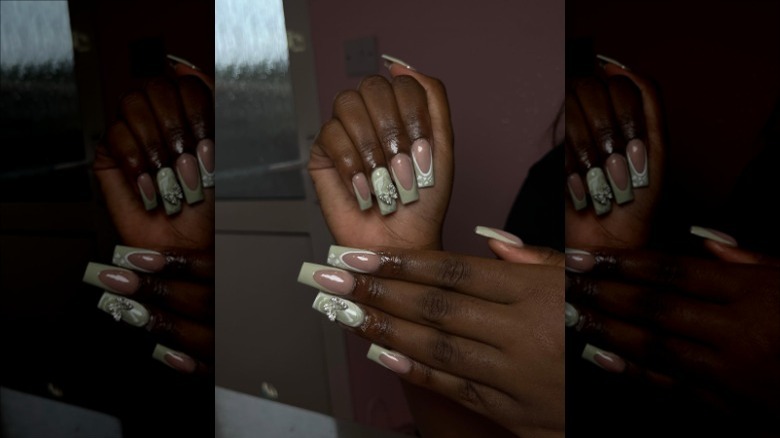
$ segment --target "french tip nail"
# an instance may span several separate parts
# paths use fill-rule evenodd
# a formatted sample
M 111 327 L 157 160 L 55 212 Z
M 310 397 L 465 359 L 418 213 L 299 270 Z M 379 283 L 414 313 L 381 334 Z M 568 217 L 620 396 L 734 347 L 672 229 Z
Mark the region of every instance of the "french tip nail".
M 599 54 L 597 54 L 596 57 L 597 59 L 606 63 L 612 64 L 619 67 L 624 70 L 629 71 L 631 70 L 627 67 L 627 66 L 612 58 Z
M 727 234 L 713 229 L 697 226 L 691 226 L 690 231 L 691 234 L 726 245 L 734 247 L 738 246 L 737 240 L 731 236 Z
M 405 374 L 409 372 L 412 365 L 410 360 L 405 356 L 395 351 L 387 349 L 376 344 L 372 344 L 367 353 L 366 357 L 370 360 L 394 372 L 401 374 Z
M 166 58 L 176 63 L 185 65 L 186 66 L 195 70 L 201 71 L 201 69 L 185 59 L 171 54 L 166 54 Z
M 411 70 L 415 71 L 417 70 L 404 61 L 401 60 L 392 56 L 386 54 L 382 54 L 381 57 L 386 60 L 385 67 L 389 69 L 392 64 L 394 63 L 404 67 Z
M 587 343 L 582 353 L 582 358 L 594 364 L 607 371 L 614 373 L 622 373 L 626 368 L 626 363 L 622 358 L 615 354 L 601 349 L 590 344 Z
M 580 319 L 580 315 L 577 309 L 573 306 L 567 302 L 565 304 L 565 327 L 570 328 L 576 326 Z
M 512 234 L 505 231 L 494 228 L 483 226 L 477 226 L 474 230 L 475 234 L 484 237 L 491 239 L 497 240 L 517 247 L 522 247 L 523 243 L 520 238 Z
M 161 362 L 178 371 L 186 373 L 191 373 L 195 371 L 197 367 L 197 362 L 189 356 L 181 352 L 172 349 L 160 344 L 156 344 L 155 348 L 152 354 L 153 358 Z

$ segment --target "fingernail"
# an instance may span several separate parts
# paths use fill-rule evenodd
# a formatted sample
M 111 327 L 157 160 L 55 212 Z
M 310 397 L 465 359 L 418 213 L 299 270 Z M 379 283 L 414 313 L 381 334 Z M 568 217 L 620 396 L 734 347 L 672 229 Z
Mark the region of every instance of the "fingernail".
M 419 195 L 412 162 L 409 156 L 400 152 L 391 159 L 391 171 L 402 203 L 405 204 L 413 203 L 419 199 Z
M 389 69 L 392 63 L 393 64 L 394 63 L 414 71 L 415 69 L 407 63 L 399 59 L 386 54 L 382 54 L 381 57 L 386 61 L 384 65 L 385 65 L 385 67 Z
M 392 350 L 387 349 L 375 344 L 372 344 L 369 349 L 367 354 L 367 358 L 394 372 L 401 374 L 405 374 L 409 372 L 412 366 L 411 362 L 408 358 L 401 354 Z
M 299 272 L 298 281 L 303 284 L 335 294 L 340 295 L 346 295 L 351 293 L 355 285 L 354 277 L 348 272 L 340 269 L 335 269 L 331 267 L 312 263 L 304 262 Z
M 572 173 L 567 179 L 567 183 L 569 191 L 575 210 L 579 211 L 587 207 L 587 201 L 585 188 L 581 178 L 578 173 Z
M 595 364 L 605 370 L 614 373 L 620 373 L 624 371 L 626 367 L 626 362 L 621 358 L 613 353 L 602 350 L 590 344 L 586 344 L 582 354 L 583 359 Z
M 432 157 L 432 149 L 429 142 L 424 139 L 416 139 L 411 146 L 412 156 L 417 182 L 418 187 L 422 188 L 434 186 L 434 177 Z
M 627 153 L 629 168 L 631 175 L 632 184 L 634 188 L 649 187 L 649 177 L 647 161 L 647 150 L 644 142 L 640 139 L 631 139 L 627 145 Z
M 142 327 L 146 325 L 150 319 L 150 315 L 147 309 L 141 304 L 133 300 L 128 299 L 124 297 L 107 292 L 104 292 L 98 303 L 98 308 L 111 315 L 117 322 L 122 320 L 133 326 Z
M 358 249 L 334 245 L 330 245 L 327 263 L 332 266 L 362 273 L 371 273 L 377 271 L 380 266 L 380 259 L 378 255 L 372 252 Z
M 606 168 L 607 174 L 616 202 L 620 205 L 632 201 L 634 198 L 632 186 L 629 176 L 628 166 L 626 160 L 621 154 L 614 153 L 607 158 Z
M 499 229 L 482 226 L 478 226 L 474 230 L 475 234 L 491 239 L 493 239 L 518 247 L 523 247 L 523 241 L 518 237 L 505 231 Z
M 119 245 L 116 245 L 114 251 L 112 262 L 114 265 L 142 272 L 159 272 L 165 267 L 165 257 L 158 252 L 150 250 Z
M 573 306 L 567 302 L 565 304 L 565 325 L 567 328 L 574 327 L 579 321 L 580 315 L 577 309 Z
M 386 215 L 395 212 L 397 208 L 396 200 L 398 197 L 397 191 L 386 168 L 382 167 L 377 167 L 372 173 L 371 178 L 375 196 L 378 202 L 381 214 Z
M 144 173 L 139 175 L 137 179 L 138 188 L 141 195 L 144 206 L 147 211 L 155 209 L 157 206 L 157 200 L 155 188 L 151 177 L 148 173 Z
M 201 69 L 185 59 L 171 54 L 167 54 L 166 56 L 172 63 L 172 65 L 179 64 L 183 64 L 188 67 L 200 71 Z
M 152 357 L 157 360 L 164 363 L 172 368 L 185 373 L 191 373 L 195 371 L 197 367 L 195 360 L 189 356 L 181 352 L 171 349 L 160 344 L 157 344 L 153 352 Z
M 214 179 L 215 159 L 215 145 L 213 141 L 209 139 L 203 139 L 198 144 L 196 149 L 199 166 L 202 185 L 203 188 L 209 188 L 214 187 L 215 183 Z
M 195 157 L 187 153 L 183 153 L 176 159 L 176 168 L 179 180 L 182 184 L 184 196 L 188 204 L 194 204 L 202 201 L 204 197 L 201 184 L 201 180 L 198 169 L 198 165 Z
M 588 252 L 580 250 L 565 248 L 565 258 L 566 270 L 577 273 L 584 273 L 592 270 L 595 265 L 595 258 Z
M 692 226 L 690 229 L 690 233 L 697 236 L 707 239 L 730 246 L 734 247 L 738 246 L 737 240 L 731 236 L 727 234 L 713 229 L 696 226 Z
M 319 292 L 312 305 L 312 308 L 326 315 L 331 322 L 338 321 L 346 325 L 353 327 L 357 327 L 361 325 L 365 316 L 363 310 L 354 303 L 348 300 L 321 292 Z
M 603 55 L 597 54 L 596 57 L 600 62 L 600 66 L 604 67 L 605 63 L 612 64 L 617 66 L 625 70 L 630 71 L 630 69 L 625 65 L 612 58 Z
M 611 202 L 613 195 L 608 184 L 605 176 L 601 168 L 597 167 L 593 167 L 586 174 L 587 183 L 595 211 L 597 215 L 605 214 L 611 210 Z
M 172 215 L 178 213 L 181 209 L 181 199 L 183 199 L 182 191 L 171 168 L 165 167 L 158 170 L 157 175 L 157 183 L 161 197 L 167 214 Z
M 353 188 L 361 210 L 364 211 L 370 209 L 373 204 L 371 198 L 370 188 L 368 184 L 366 176 L 362 172 L 353 176 L 352 180 Z
M 140 284 L 140 280 L 136 273 L 128 270 L 98 263 L 90 262 L 86 269 L 83 277 L 83 281 L 89 284 L 123 295 L 130 295 L 136 292 Z

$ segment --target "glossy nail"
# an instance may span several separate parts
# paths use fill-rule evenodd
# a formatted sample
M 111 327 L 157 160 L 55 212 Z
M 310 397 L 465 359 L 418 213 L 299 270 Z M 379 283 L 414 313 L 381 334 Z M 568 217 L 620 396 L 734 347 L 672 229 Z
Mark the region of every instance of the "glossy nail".
M 196 150 L 199 166 L 202 185 L 203 188 L 210 188 L 215 186 L 214 176 L 215 164 L 215 145 L 213 141 L 209 139 L 203 139 L 198 144 Z
M 606 165 L 606 171 L 615 199 L 618 204 L 624 204 L 633 200 L 634 198 L 632 186 L 629 176 L 629 170 L 626 160 L 621 154 L 613 153 L 607 158 Z
M 195 371 L 197 367 L 197 364 L 193 358 L 181 352 L 169 348 L 160 344 L 157 344 L 153 352 L 152 357 L 178 371 L 186 373 L 191 373 Z
M 299 272 L 298 281 L 303 284 L 335 294 L 340 295 L 347 295 L 353 291 L 355 284 L 354 277 L 349 272 L 322 265 L 304 262 Z
M 395 186 L 392 181 L 389 173 L 385 167 L 377 167 L 372 173 L 371 177 L 375 195 L 382 215 L 386 215 L 395 212 L 397 208 L 396 199 L 399 197 Z
M 357 272 L 364 273 L 371 273 L 378 270 L 381 262 L 379 256 L 372 252 L 364 250 L 334 245 L 329 248 L 327 263 L 332 266 Z
M 369 349 L 367 354 L 367 358 L 394 372 L 401 374 L 406 374 L 411 370 L 412 364 L 410 360 L 405 356 L 397 352 L 378 346 L 380 345 L 372 344 Z
M 727 234 L 713 229 L 696 226 L 692 226 L 690 229 L 690 233 L 696 236 L 711 240 L 722 244 L 734 247 L 738 246 L 737 240 L 731 236 Z
M 176 159 L 176 167 L 177 175 L 183 189 L 184 196 L 188 204 L 194 204 L 203 200 L 204 198 L 197 161 L 195 157 L 187 153 L 183 153 Z
M 158 252 L 150 250 L 119 245 L 116 245 L 114 251 L 112 262 L 114 265 L 142 272 L 160 272 L 165 266 L 165 257 Z
M 83 281 L 91 285 L 96 286 L 123 295 L 130 295 L 136 292 L 140 285 L 140 280 L 138 276 L 131 271 L 113 266 L 90 262 L 86 269 L 83 277 Z
M 587 183 L 593 204 L 594 209 L 597 215 L 605 214 L 611 210 L 611 202 L 613 195 L 602 170 L 598 167 L 593 167 L 586 174 Z
M 199 70 L 200 72 L 200 68 L 199 68 L 190 62 L 185 59 L 171 54 L 167 54 L 166 56 L 173 65 L 178 64 L 182 64 L 186 66 L 195 70 Z
M 385 67 L 389 69 L 392 64 L 394 63 L 411 70 L 415 70 L 414 68 L 404 61 L 386 54 L 382 54 L 381 56 L 386 62 L 384 63 Z
M 614 373 L 622 373 L 626 368 L 626 362 L 621 358 L 613 353 L 602 350 L 590 344 L 586 344 L 582 354 L 583 359 L 595 364 L 605 370 Z
M 599 63 L 603 68 L 605 64 L 612 64 L 617 66 L 625 70 L 630 71 L 630 69 L 625 65 L 612 58 L 600 54 L 596 54 L 596 58 L 601 62 Z
M 331 322 L 338 321 L 346 325 L 353 327 L 357 327 L 361 325 L 365 317 L 363 310 L 356 304 L 348 300 L 332 295 L 327 294 L 323 292 L 319 292 L 312 305 L 312 308 L 327 316 Z
M 144 206 L 147 211 L 155 209 L 157 206 L 157 198 L 155 188 L 151 177 L 148 173 L 140 174 L 137 179 L 137 183 Z
M 584 273 L 592 270 L 595 265 L 595 259 L 591 253 L 582 250 L 565 248 L 565 258 L 566 270 L 576 273 Z
M 352 183 L 354 192 L 361 210 L 364 211 L 370 209 L 373 203 L 371 197 L 370 188 L 366 176 L 362 173 L 355 174 L 352 179 Z
M 570 196 L 575 210 L 579 211 L 587 207 L 587 200 L 585 187 L 579 174 L 573 172 L 567 179 L 567 184 Z
M 573 306 L 567 302 L 565 304 L 565 327 L 570 328 L 576 326 L 580 319 L 580 315 L 577 309 Z
M 157 175 L 157 185 L 167 214 L 172 215 L 177 213 L 182 209 L 181 202 L 183 198 L 183 194 L 180 186 L 177 181 L 172 169 L 168 167 L 165 167 L 158 170 Z
M 430 143 L 425 139 L 416 139 L 411 146 L 412 153 L 412 157 L 418 188 L 424 188 L 434 186 L 434 177 L 432 155 L 432 149 Z
M 416 179 L 414 173 L 412 161 L 408 155 L 400 153 L 394 156 L 391 160 L 391 168 L 392 176 L 398 191 L 400 199 L 403 204 L 407 204 L 412 203 L 418 200 L 419 196 Z
M 479 235 L 490 239 L 494 239 L 517 247 L 523 247 L 523 243 L 520 238 L 512 234 L 505 231 L 499 229 L 482 226 L 477 226 L 474 231 L 476 235 Z
M 632 184 L 634 188 L 640 188 L 649 186 L 649 177 L 647 155 L 647 150 L 644 142 L 640 139 L 633 139 L 628 142 L 626 152 L 628 158 L 629 172 L 630 170 Z
M 147 309 L 141 304 L 133 300 L 117 295 L 105 291 L 98 302 L 98 308 L 111 315 L 117 322 L 122 320 L 131 325 L 138 327 L 144 327 L 149 321 L 150 315 Z

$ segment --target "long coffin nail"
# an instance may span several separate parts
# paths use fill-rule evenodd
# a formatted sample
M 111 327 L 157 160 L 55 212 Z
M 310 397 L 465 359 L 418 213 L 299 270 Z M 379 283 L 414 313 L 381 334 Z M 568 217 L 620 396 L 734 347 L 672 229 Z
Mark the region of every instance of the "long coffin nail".
M 120 245 L 116 245 L 114 251 L 112 262 L 114 265 L 146 273 L 161 271 L 165 266 L 165 257 L 158 252 L 150 250 Z
M 512 234 L 505 231 L 499 229 L 482 226 L 477 226 L 474 231 L 476 235 L 479 235 L 490 239 L 494 239 L 517 247 L 523 247 L 523 243 L 520 238 Z
M 412 366 L 411 361 L 405 356 L 397 352 L 378 346 L 380 345 L 372 344 L 367 353 L 367 358 L 394 372 L 401 374 L 405 374 L 409 372 Z
M 591 253 L 582 250 L 565 248 L 565 260 L 566 270 L 576 273 L 584 273 L 592 270 L 595 265 L 595 259 Z
M 621 358 L 613 353 L 602 350 L 590 344 L 586 344 L 582 354 L 583 359 L 595 364 L 605 370 L 614 373 L 622 373 L 626 368 L 626 362 Z
M 354 175 L 352 179 L 352 183 L 354 192 L 361 210 L 364 211 L 370 209 L 373 204 L 369 185 L 366 176 L 361 172 Z
M 303 284 L 335 294 L 340 295 L 346 295 L 351 293 L 355 285 L 355 279 L 350 273 L 341 269 L 337 269 L 327 266 L 304 262 L 299 272 L 298 281 Z
M 131 271 L 113 266 L 90 262 L 86 269 L 83 277 L 83 281 L 91 285 L 95 286 L 123 295 L 130 295 L 136 292 L 140 285 L 140 280 L 138 276 Z
M 98 302 L 98 308 L 111 315 L 117 322 L 122 320 L 131 325 L 138 327 L 144 327 L 149 321 L 150 315 L 147 309 L 141 304 L 133 300 L 117 295 L 105 291 Z
M 215 145 L 213 141 L 209 139 L 203 139 L 198 144 L 196 150 L 199 166 L 202 185 L 203 188 L 210 188 L 215 186 L 215 178 L 214 174 L 215 164 Z
M 632 186 L 629 176 L 629 171 L 626 159 L 620 154 L 614 153 L 607 158 L 606 166 L 606 170 L 609 181 L 613 191 L 616 202 L 620 205 L 632 201 L 634 198 Z
M 382 215 L 386 215 L 395 212 L 397 208 L 396 200 L 398 197 L 398 193 L 387 169 L 383 167 L 377 167 L 372 173 L 371 177 L 375 195 Z
M 405 204 L 413 203 L 419 199 L 419 194 L 412 161 L 408 155 L 400 153 L 392 157 L 390 168 L 402 203 Z
M 361 325 L 365 317 L 363 310 L 356 304 L 348 300 L 332 295 L 327 294 L 323 292 L 319 292 L 312 305 L 312 308 L 327 316 L 331 322 L 338 321 L 346 325 L 353 327 L 357 327 Z
M 731 236 L 727 234 L 713 229 L 696 226 L 692 226 L 690 229 L 690 233 L 694 235 L 720 243 L 726 245 L 735 247 L 738 246 L 737 240 Z
M 611 202 L 613 195 L 602 169 L 598 167 L 593 167 L 587 172 L 586 177 L 587 183 L 595 211 L 597 215 L 605 214 L 611 210 Z
M 416 139 L 411 146 L 412 156 L 418 188 L 433 187 L 435 182 L 433 167 L 432 154 L 432 149 L 430 143 L 425 139 Z
M 600 62 L 600 64 L 603 68 L 605 64 L 612 64 L 621 68 L 625 70 L 630 71 L 630 70 L 627 66 L 612 58 L 603 55 L 597 54 L 596 57 Z
M 587 200 L 585 187 L 579 174 L 573 172 L 567 179 L 567 184 L 572 202 L 574 206 L 575 210 L 579 211 L 587 207 Z
M 158 206 L 156 193 L 152 178 L 147 172 L 142 174 L 137 177 L 137 183 L 144 206 L 147 211 L 155 209 Z
M 176 159 L 176 167 L 177 175 L 183 189 L 184 196 L 188 204 L 194 204 L 200 202 L 204 199 L 201 180 L 198 168 L 198 164 L 195 157 L 187 153 L 183 153 Z
M 169 348 L 160 344 L 157 344 L 152 354 L 153 358 L 165 364 L 178 371 L 186 373 L 191 373 L 195 371 L 197 367 L 197 364 L 193 358 L 181 352 Z
M 382 54 L 381 57 L 386 61 L 384 65 L 385 65 L 385 67 L 389 69 L 392 64 L 394 63 L 406 68 L 414 71 L 415 69 L 410 65 L 404 61 L 386 54 Z
M 327 262 L 331 266 L 363 273 L 371 273 L 377 271 L 380 266 L 380 259 L 378 255 L 372 252 L 364 250 L 334 245 L 330 245 Z
M 166 56 L 173 65 L 178 64 L 182 64 L 192 69 L 200 71 L 200 68 L 199 68 L 190 62 L 185 59 L 171 54 L 167 54 Z
M 649 186 L 649 177 L 647 155 L 647 150 L 644 142 L 640 139 L 631 139 L 627 145 L 627 153 L 629 169 L 631 176 L 632 184 L 634 188 L 640 188 Z
M 565 327 L 570 328 L 576 326 L 580 319 L 580 315 L 577 309 L 573 306 L 567 302 L 565 304 Z
M 168 167 L 165 167 L 158 170 L 157 175 L 157 182 L 161 198 L 162 198 L 166 213 L 170 216 L 177 213 L 182 209 L 181 202 L 183 198 L 183 194 L 180 186 L 172 169 Z

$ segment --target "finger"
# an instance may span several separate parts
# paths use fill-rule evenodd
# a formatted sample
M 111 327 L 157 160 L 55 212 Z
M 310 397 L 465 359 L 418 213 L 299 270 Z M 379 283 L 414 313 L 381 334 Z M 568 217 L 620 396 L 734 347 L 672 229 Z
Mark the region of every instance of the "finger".
M 150 174 L 145 154 L 125 123 L 120 121 L 115 123 L 109 128 L 107 136 L 108 141 L 107 148 L 99 147 L 96 152 L 96 157 L 95 169 L 102 186 L 106 191 L 106 198 L 110 201 L 115 201 L 109 198 L 117 196 L 124 198 L 126 205 L 137 205 L 139 197 L 145 211 L 154 210 L 157 206 L 157 196 L 154 182 Z M 102 177 L 111 174 L 112 163 L 118 165 L 124 176 L 124 181 L 117 179 L 110 183 Z M 132 191 L 136 196 L 127 196 Z
M 430 117 L 430 112 L 425 90 L 416 79 L 407 75 L 393 77 L 392 85 L 405 130 L 411 143 L 411 154 L 416 182 L 419 188 L 432 187 L 434 183 L 432 144 L 434 135 Z
M 166 276 L 193 277 L 200 279 L 214 279 L 214 250 L 190 250 L 177 248 L 171 249 L 161 248 L 157 250 L 117 245 L 114 250 L 112 263 L 117 266 L 145 273 L 158 273 Z
M 169 54 L 168 53 L 167 57 L 176 76 L 185 76 L 190 75 L 195 76 L 204 82 L 213 93 L 215 86 L 214 78 L 211 76 L 205 73 L 199 68 L 185 59 Z
M 175 314 L 147 304 L 146 306 L 150 315 L 149 321 L 144 328 L 154 336 L 161 343 L 189 353 L 197 357 L 213 361 L 214 355 L 214 332 L 213 328 L 179 316 Z
M 173 349 L 161 344 L 156 344 L 152 353 L 152 357 L 178 372 L 195 376 L 200 378 L 212 376 L 214 372 L 213 365 L 202 362 L 185 353 Z
M 721 260 L 734 263 L 762 265 L 780 267 L 780 259 L 772 258 L 763 254 L 750 251 L 737 247 L 710 240 L 703 242 L 706 249 Z
M 582 178 L 579 173 L 577 166 L 577 157 L 576 157 L 572 147 L 565 147 L 564 150 L 565 155 L 564 162 L 564 167 L 567 184 L 567 189 L 571 203 L 575 211 L 583 211 L 587 206 L 587 190 Z
M 191 75 L 185 75 L 177 79 L 178 89 L 184 111 L 185 117 L 195 141 L 194 148 L 198 163 L 197 168 L 190 171 L 193 178 L 196 170 L 200 173 L 202 189 L 213 188 L 215 184 L 215 133 L 214 100 L 212 91 L 199 79 Z M 204 190 L 204 196 L 207 203 L 211 203 L 214 196 L 213 190 Z
M 645 124 L 645 118 L 641 93 L 636 85 L 630 78 L 620 75 L 615 75 L 607 79 L 612 104 L 615 114 L 615 120 L 623 138 L 626 142 L 625 150 L 614 157 L 614 161 L 610 163 L 608 158 L 608 167 L 619 186 L 624 178 L 630 186 L 640 188 L 649 186 L 649 178 L 647 170 L 647 153 L 645 145 L 647 141 L 647 130 Z

